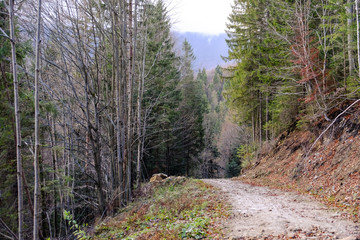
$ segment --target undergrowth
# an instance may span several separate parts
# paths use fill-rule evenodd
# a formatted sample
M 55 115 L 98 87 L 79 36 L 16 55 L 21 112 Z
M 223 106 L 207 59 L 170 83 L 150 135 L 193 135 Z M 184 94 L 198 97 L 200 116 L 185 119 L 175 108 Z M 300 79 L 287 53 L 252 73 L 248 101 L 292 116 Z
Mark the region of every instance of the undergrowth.
M 219 223 L 228 216 L 229 208 L 220 200 L 213 187 L 199 180 L 188 179 L 179 182 L 175 181 L 167 181 L 154 188 L 151 195 L 140 199 L 127 208 L 116 217 L 97 225 L 95 229 L 95 234 L 94 239 L 155 239 L 218 239 L 222 237 L 221 225 Z

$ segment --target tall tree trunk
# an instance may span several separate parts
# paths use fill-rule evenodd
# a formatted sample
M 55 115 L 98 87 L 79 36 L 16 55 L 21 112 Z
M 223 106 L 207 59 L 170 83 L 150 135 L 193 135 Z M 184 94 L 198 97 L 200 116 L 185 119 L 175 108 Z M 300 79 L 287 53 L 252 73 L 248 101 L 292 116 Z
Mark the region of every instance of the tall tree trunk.
M 35 140 L 34 163 L 34 179 L 35 177 L 34 184 L 35 185 L 34 192 L 34 216 L 33 235 L 33 239 L 35 240 L 39 239 L 39 228 L 40 206 L 40 198 L 39 165 L 40 144 L 39 133 L 40 135 L 39 126 L 39 114 L 40 116 L 39 107 L 39 89 L 40 67 L 40 47 L 41 15 L 41 6 L 42 0 L 38 0 L 38 6 L 37 25 L 36 48 L 36 52 L 35 75 Z
M 118 49 L 117 34 L 116 27 L 117 29 L 116 22 L 116 14 L 114 8 L 115 8 L 112 1 L 111 10 L 111 20 L 112 50 L 113 54 L 112 59 L 112 68 L 111 89 L 109 93 L 110 97 L 109 102 L 110 100 L 111 115 L 111 119 L 115 119 L 114 120 L 113 124 L 109 123 L 109 133 L 111 157 L 112 189 L 115 194 L 119 184 L 119 182 L 117 177 L 119 168 L 117 162 L 117 126 L 117 106 L 116 102 L 118 98 L 117 97 L 117 80 L 118 76 L 117 73 L 118 63 L 117 65 L 118 57 L 118 53 L 119 52 L 115 53 Z M 106 87 L 106 82 L 105 85 Z
M 122 90 L 121 85 L 122 87 L 121 79 L 119 50 L 119 38 L 117 30 L 119 28 L 118 23 L 118 19 L 115 13 L 113 13 L 113 21 L 114 29 L 113 27 L 114 41 L 114 57 L 115 63 L 114 61 L 115 69 L 115 95 L 116 117 L 116 155 L 117 177 L 118 181 L 119 197 L 119 207 L 121 207 L 123 199 L 122 200 L 123 193 L 122 195 L 123 189 L 123 160 L 121 154 L 122 150 L 121 149 L 121 117 L 122 107 L 121 94 Z
M 142 141 L 143 139 L 141 131 L 141 122 L 142 114 L 141 116 L 142 108 L 142 103 L 144 87 L 145 75 L 146 52 L 147 46 L 147 28 L 145 28 L 144 37 L 143 54 L 142 65 L 141 78 L 139 78 L 138 87 L 137 109 L 137 134 L 138 138 L 137 155 L 137 167 L 136 171 L 137 173 L 136 180 L 136 184 L 138 188 L 140 186 L 141 176 L 141 171 Z
M 9 6 L 10 32 L 11 49 L 12 57 L 12 70 L 13 74 L 14 94 L 15 123 L 16 127 L 16 143 L 17 165 L 17 179 L 18 201 L 18 236 L 19 240 L 24 240 L 23 231 L 24 231 L 23 224 L 23 195 L 22 174 L 22 170 L 21 147 L 21 129 L 20 120 L 19 97 L 19 89 L 18 91 L 19 86 L 17 76 L 16 48 L 15 43 L 15 26 L 14 13 L 14 0 L 10 0 Z
M 353 40 L 352 35 L 351 26 L 353 22 L 352 16 L 353 12 L 353 0 L 347 0 L 347 4 L 346 9 L 348 15 L 347 22 L 347 31 L 348 51 L 349 70 L 349 76 L 353 76 L 354 62 L 352 50 L 352 44 Z
M 141 149 L 140 153 L 141 153 L 140 159 L 143 159 L 145 144 L 146 130 L 147 124 L 146 111 L 144 111 L 143 125 L 142 128 L 142 135 L 141 139 L 142 139 L 141 145 Z M 144 88 L 144 80 L 143 82 L 143 90 Z
M 261 149 L 262 143 L 262 94 L 260 91 L 259 94 L 260 104 L 259 109 L 259 145 Z
M 359 5 L 359 0 L 355 0 L 356 14 L 357 31 L 357 51 L 358 67 L 358 75 L 360 79 L 360 31 L 359 26 L 360 28 L 359 23 L 359 8 L 358 3 Z
M 136 41 L 133 40 L 133 17 L 132 0 L 129 0 L 129 25 L 128 23 L 129 30 L 129 35 L 128 39 L 129 43 L 129 59 L 128 73 L 127 96 L 127 144 L 126 142 L 127 148 L 127 174 L 126 172 L 127 178 L 126 184 L 127 186 L 127 201 L 130 202 L 132 197 L 131 190 L 132 176 L 131 178 L 132 170 L 132 123 L 131 125 L 132 119 L 132 110 L 133 86 L 134 64 L 134 53 L 136 45 Z M 136 6 L 135 9 L 136 11 Z
M 266 118 L 265 122 L 266 120 L 266 125 L 268 125 L 269 119 L 269 93 L 267 93 L 266 96 Z M 268 141 L 269 139 L 269 132 L 268 127 L 266 127 L 265 134 L 265 140 Z
M 343 74 L 344 88 L 346 92 L 347 84 L 347 79 L 346 62 L 346 37 L 344 32 L 343 37 L 343 66 L 344 64 L 343 69 Z
M 41 201 L 41 214 L 40 218 L 41 220 L 39 223 L 39 229 L 41 230 L 40 234 L 40 238 L 42 239 L 46 236 L 48 236 L 49 232 L 50 229 L 48 224 L 47 223 L 47 211 L 48 211 L 46 203 L 47 195 L 47 194 L 45 191 L 45 185 L 44 166 L 43 161 L 42 154 L 39 154 L 39 172 L 40 176 L 39 177 L 40 181 Z
M 58 161 L 57 152 L 55 148 L 56 142 L 57 142 L 56 133 L 55 135 L 56 131 L 55 119 L 49 116 L 49 125 L 51 129 L 50 136 L 51 145 L 52 153 L 52 165 L 53 171 L 52 178 L 53 182 L 57 182 L 57 169 L 56 165 Z M 54 183 L 53 190 L 53 204 L 54 208 L 53 221 L 53 237 L 55 237 L 57 233 L 58 226 L 58 222 L 57 197 L 57 191 L 56 186 Z
M 121 0 L 121 7 L 122 11 L 121 12 L 122 27 L 121 40 L 122 38 L 121 45 L 121 58 L 122 62 L 121 71 L 121 76 L 123 85 L 122 90 L 122 105 L 121 103 L 122 108 L 121 114 L 122 118 L 121 139 L 121 145 L 123 157 L 123 161 L 122 165 L 123 173 L 122 180 L 123 186 L 123 190 L 122 194 L 124 199 L 126 198 L 126 194 L 127 186 L 126 187 L 127 179 L 127 169 L 128 159 L 126 139 L 127 112 L 127 104 L 126 106 L 127 98 L 127 92 L 128 74 L 127 76 L 128 58 L 127 60 L 128 54 L 127 49 L 128 45 L 127 40 L 128 36 L 127 25 L 128 27 L 127 20 L 127 0 Z
M 253 115 L 255 115 L 254 111 L 256 110 L 253 110 L 252 113 L 252 142 L 255 143 L 255 133 L 256 135 L 255 130 L 255 116 Z

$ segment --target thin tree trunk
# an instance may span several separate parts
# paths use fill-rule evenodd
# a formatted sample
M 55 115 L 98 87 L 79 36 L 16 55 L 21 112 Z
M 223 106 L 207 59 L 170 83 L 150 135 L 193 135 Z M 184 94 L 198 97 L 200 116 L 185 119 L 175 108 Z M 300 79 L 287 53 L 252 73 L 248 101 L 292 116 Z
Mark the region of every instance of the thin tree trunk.
M 186 176 L 189 177 L 189 173 L 190 163 L 190 153 L 188 149 L 187 151 L 186 166 Z
M 346 42 L 345 38 L 346 40 L 345 34 L 343 34 L 343 63 L 344 67 L 343 65 L 344 84 L 343 82 L 344 86 L 345 91 L 346 91 L 347 85 L 347 79 L 346 64 Z
M 254 144 L 255 142 L 255 116 L 253 115 L 255 115 L 254 111 L 256 110 L 253 110 L 252 113 L 252 140 Z
M 116 23 L 116 19 L 114 7 L 112 4 L 111 18 L 112 17 L 111 23 L 112 27 L 112 50 L 113 54 L 112 59 L 112 73 L 111 88 L 111 92 L 109 101 L 111 102 L 110 106 L 111 110 L 111 119 L 114 119 L 114 123 L 112 127 L 110 122 L 109 126 L 109 134 L 111 154 L 112 188 L 115 193 L 118 186 L 119 182 L 117 177 L 119 168 L 117 162 L 117 122 L 118 121 L 117 114 L 117 105 L 116 101 L 118 100 L 117 95 L 117 84 L 118 84 L 117 80 L 118 76 L 117 74 L 118 62 L 117 64 L 118 58 L 118 53 L 114 53 L 118 50 L 118 44 L 116 40 L 117 38 Z
M 147 125 L 147 118 L 145 117 L 146 113 L 146 110 L 144 113 L 143 125 L 142 130 L 143 128 L 142 133 L 142 138 L 141 151 L 141 155 L 140 159 L 143 159 L 145 144 L 146 129 Z M 142 89 L 144 89 L 144 80 L 142 83 Z
M 141 151 L 142 147 L 142 143 L 141 122 L 141 117 L 142 106 L 141 106 L 143 95 L 145 76 L 145 67 L 146 59 L 147 39 L 147 28 L 145 28 L 145 32 L 143 52 L 141 79 L 141 81 L 139 77 L 138 89 L 137 110 L 137 118 L 138 116 L 137 123 L 137 133 L 138 137 L 137 156 L 137 169 L 136 184 L 138 188 L 140 186 L 141 176 L 141 157 L 142 153 Z
M 166 173 L 169 177 L 170 173 L 170 149 L 169 142 L 166 142 Z M 167 136 L 167 139 L 169 139 L 169 136 Z
M 57 182 L 57 174 L 56 176 L 57 169 L 56 164 L 58 161 L 57 152 L 55 148 L 56 142 L 57 141 L 55 131 L 56 133 L 55 119 L 54 119 L 49 116 L 49 125 L 51 129 L 50 136 L 51 145 L 52 153 L 53 174 L 52 178 L 53 182 Z M 54 208 L 53 221 L 53 232 L 52 236 L 55 237 L 57 233 L 58 225 L 57 218 L 58 220 L 57 200 L 57 192 L 55 184 L 54 183 L 53 192 L 53 204 Z
M 8 226 L 0 216 L 0 227 L 2 224 L 2 228 L 6 230 L 13 238 L 5 238 L 8 239 L 17 239 L 15 240 L 19 239 L 16 237 L 18 237 Z
M 128 113 L 127 118 L 127 154 L 127 174 L 126 172 L 127 178 L 127 201 L 130 202 L 132 197 L 131 196 L 131 182 L 132 176 L 131 178 L 132 168 L 131 169 L 132 162 L 132 153 L 131 149 L 132 137 L 132 130 L 131 126 L 132 118 L 132 98 L 133 92 L 132 88 L 133 88 L 132 84 L 133 78 L 133 51 L 132 26 L 133 22 L 132 16 L 133 18 L 132 11 L 132 0 L 130 0 L 129 3 L 129 39 L 128 37 L 129 43 L 129 57 L 128 62 L 129 60 L 128 73 L 127 98 L 127 109 Z
M 22 168 L 22 175 L 23 187 L 26 193 L 27 199 L 28 199 L 28 203 L 30 207 L 31 215 L 33 218 L 34 214 L 34 210 L 32 209 L 34 209 L 31 197 L 31 195 L 28 184 L 27 183 L 24 171 Z
M 266 97 L 266 125 L 268 125 L 269 119 L 269 95 L 267 92 Z M 268 141 L 269 139 L 269 132 L 268 127 L 266 127 L 265 134 L 266 135 L 265 137 L 266 139 L 264 140 Z
M 121 107 L 122 107 L 121 111 L 122 119 L 121 138 L 122 156 L 123 160 L 122 167 L 123 171 L 122 175 L 123 191 L 123 197 L 125 200 L 126 196 L 125 192 L 127 189 L 126 183 L 127 181 L 127 172 L 128 156 L 127 151 L 128 151 L 126 143 L 126 136 L 127 114 L 127 108 L 126 104 L 127 100 L 127 77 L 128 79 L 127 70 L 127 57 L 128 53 L 126 49 L 127 49 L 127 12 L 126 8 L 127 6 L 126 0 L 121 0 L 121 8 L 122 30 L 121 38 L 122 40 L 121 45 L 122 55 L 121 57 L 122 61 L 121 72 L 121 77 L 123 85 L 122 90 L 122 102 Z
M 358 67 L 358 74 L 360 79 L 360 31 L 359 26 L 360 28 L 359 23 L 359 8 L 358 3 L 359 5 L 359 0 L 355 0 L 356 14 L 357 31 L 357 51 Z
M 353 74 L 354 65 L 353 63 L 352 44 L 353 40 L 352 38 L 351 27 L 353 20 L 352 21 L 353 7 L 352 0 L 347 0 L 347 4 L 346 9 L 348 15 L 347 22 L 347 28 L 348 32 L 347 33 L 348 49 L 348 53 L 349 69 L 349 76 L 352 76 Z
M 41 199 L 40 197 L 41 203 L 41 212 L 39 225 L 39 229 L 41 230 L 39 234 L 41 239 L 44 239 L 45 236 L 48 236 L 50 228 L 49 228 L 47 223 L 46 225 L 47 219 L 47 211 L 48 211 L 46 203 L 47 195 L 45 191 L 45 184 L 44 167 L 42 155 L 43 154 L 39 154 L 39 172 L 40 176 L 39 177 L 40 181 L 40 185 Z
M 35 187 L 34 192 L 34 216 L 33 235 L 33 239 L 35 240 L 39 239 L 39 228 L 40 206 L 40 197 L 39 166 L 40 143 L 39 138 L 39 114 L 40 116 L 39 109 L 39 89 L 40 67 L 40 34 L 41 28 L 40 30 L 41 22 L 41 1 L 43 0 L 38 0 L 38 8 L 37 25 L 36 48 L 36 52 L 35 75 L 35 140 L 34 163 L 34 179 L 35 177 L 34 183 Z
M 12 63 L 13 80 L 14 88 L 14 103 L 15 113 L 16 135 L 16 143 L 17 165 L 17 174 L 18 206 L 18 236 L 19 240 L 24 240 L 23 231 L 24 231 L 23 224 L 23 195 L 22 174 L 22 170 L 21 147 L 21 128 L 20 121 L 19 98 L 19 89 L 18 91 L 19 86 L 17 76 L 16 48 L 15 43 L 15 38 L 14 5 L 14 0 L 10 0 L 9 8 L 10 26 L 10 39 L 11 43 Z
M 123 161 L 121 155 L 121 120 L 120 122 L 121 114 L 121 105 L 122 107 L 121 98 L 121 77 L 119 61 L 120 61 L 119 54 L 119 38 L 116 29 L 118 29 L 118 21 L 114 12 L 113 14 L 113 21 L 114 29 L 113 27 L 114 41 L 114 57 L 115 63 L 114 61 L 115 69 L 115 95 L 116 117 L 116 157 L 117 175 L 119 192 L 119 207 L 123 206 L 122 205 L 123 179 Z
M 259 145 L 261 149 L 262 143 L 262 95 L 260 91 L 259 96 L 260 101 L 259 114 Z

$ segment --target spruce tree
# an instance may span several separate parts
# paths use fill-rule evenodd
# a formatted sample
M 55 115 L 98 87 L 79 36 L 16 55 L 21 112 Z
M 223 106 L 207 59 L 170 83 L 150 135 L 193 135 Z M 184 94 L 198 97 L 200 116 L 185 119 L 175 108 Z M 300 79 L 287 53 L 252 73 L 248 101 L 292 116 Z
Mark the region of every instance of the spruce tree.
M 181 95 L 178 87 L 179 81 L 179 74 L 176 66 L 177 58 L 174 51 L 174 42 L 170 34 L 170 22 L 165 5 L 162 1 L 158 1 L 153 5 L 149 5 L 147 11 L 147 20 L 148 24 L 147 31 L 147 41 L 146 62 L 145 71 L 146 75 L 145 82 L 145 90 L 143 103 L 144 109 L 144 123 L 146 127 L 144 135 L 145 139 L 144 159 L 147 169 L 148 174 L 159 172 L 171 173 L 172 159 L 172 149 L 174 142 L 173 129 L 177 127 L 173 124 L 177 121 L 178 115 L 177 110 Z

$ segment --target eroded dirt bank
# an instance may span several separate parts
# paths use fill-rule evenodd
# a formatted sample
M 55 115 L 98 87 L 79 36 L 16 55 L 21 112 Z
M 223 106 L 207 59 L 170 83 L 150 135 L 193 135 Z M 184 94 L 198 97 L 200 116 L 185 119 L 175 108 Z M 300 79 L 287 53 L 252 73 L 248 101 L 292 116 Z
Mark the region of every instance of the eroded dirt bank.
M 321 138 L 318 138 L 329 125 L 331 123 L 324 121 L 320 121 L 316 124 L 314 123 L 303 129 L 290 129 L 279 136 L 279 138 L 270 143 L 265 144 L 258 158 L 253 160 L 252 164 L 245 170 L 243 175 L 239 179 L 244 182 L 274 188 L 298 191 L 302 193 L 307 193 L 312 195 L 325 204 L 346 210 L 351 217 L 360 221 L 360 112 L 358 106 L 356 112 L 352 112 L 339 118 Z M 338 113 L 334 113 L 331 118 L 334 119 Z
M 355 239 L 360 233 L 360 228 L 359 224 L 346 220 L 341 217 L 341 213 L 328 209 L 324 206 L 307 197 L 293 193 L 261 187 L 252 186 L 235 180 L 215 179 L 204 181 L 220 189 L 224 194 L 224 198 L 229 201 L 232 206 L 233 215 L 229 220 L 227 224 L 229 232 L 229 237 L 235 239 L 287 239 L 291 238 L 300 239 L 340 239 L 344 238 Z

